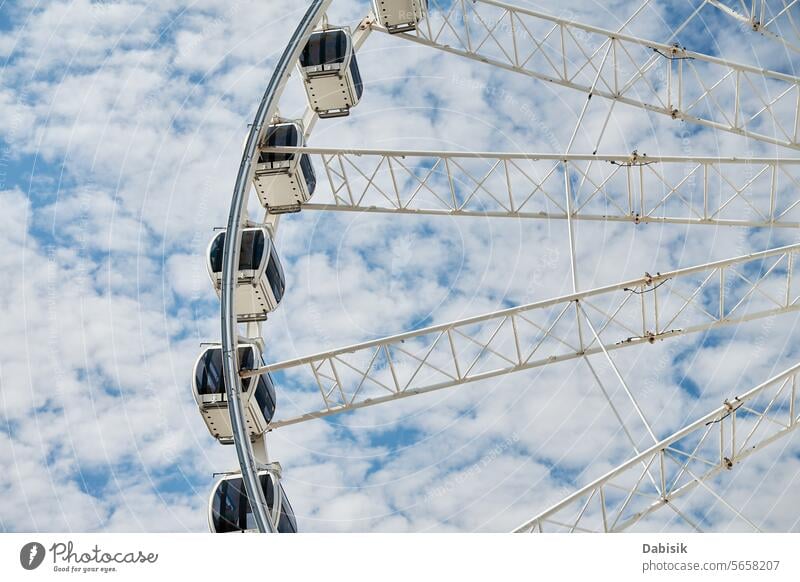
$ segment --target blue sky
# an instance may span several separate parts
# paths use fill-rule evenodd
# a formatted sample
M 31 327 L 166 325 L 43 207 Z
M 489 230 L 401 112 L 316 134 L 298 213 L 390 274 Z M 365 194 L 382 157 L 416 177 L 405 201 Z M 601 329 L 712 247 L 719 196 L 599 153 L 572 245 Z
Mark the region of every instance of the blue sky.
M 0 283 L 1 335 L 0 531 L 203 531 L 212 473 L 235 467 L 235 453 L 209 437 L 190 393 L 191 368 L 203 342 L 218 339 L 218 303 L 206 273 L 203 254 L 214 228 L 224 224 L 243 139 L 272 64 L 301 14 L 295 3 L 284 1 L 153 3 L 131 0 L 96 4 L 74 1 L 0 3 L 0 140 L 0 191 L 6 211 L 0 224 L 7 278 Z M 274 431 L 269 452 L 284 466 L 285 485 L 304 531 L 506 531 L 631 453 L 581 362 L 533 370 Z M 275 361 L 562 294 L 570 288 L 564 226 L 561 222 L 317 213 L 305 212 L 283 218 L 278 241 L 288 278 L 288 296 L 265 327 L 268 360 Z M 348 118 L 320 121 L 311 138 L 315 146 L 550 152 L 566 145 L 586 96 L 375 33 L 357 54 L 366 86 L 363 100 Z M 794 317 L 786 315 L 766 330 L 762 322 L 615 355 L 625 377 L 649 380 L 657 388 L 645 404 L 664 435 L 793 362 Z M 576 249 L 584 288 L 707 261 L 796 241 L 793 234 L 677 226 L 581 223 Z M 634 149 L 665 155 L 792 155 L 783 150 L 621 106 L 612 115 L 600 153 L 628 153 Z M 679 39 L 687 48 L 792 73 L 795 58 L 707 7 Z M 797 484 L 798 442 L 787 439 L 762 457 L 787 459 L 764 484 L 760 476 L 767 460 L 744 463 L 733 482 L 719 484 L 736 491 L 783 486 L 763 520 L 767 529 L 797 529 L 797 515 L 786 512 Z M 697 2 L 654 2 L 631 24 L 628 32 L 663 41 Z M 640 3 L 569 0 L 557 15 L 616 30 Z M 314 390 L 297 376 L 278 374 L 279 411 L 311 406 Z M 368 2 L 334 1 L 330 22 L 353 25 L 368 11 Z M 292 80 L 280 107 L 289 116 L 303 111 L 306 101 L 297 79 Z M 724 531 L 741 527 L 717 508 L 702 517 L 709 528 Z M 596 100 L 590 106 L 587 126 L 599 128 L 609 104 Z M 531 259 L 531 251 L 562 250 L 544 268 Z M 596 133 L 581 134 L 572 151 L 591 152 Z M 770 357 L 746 358 L 760 337 Z M 646 528 L 681 528 L 667 515 Z M 500 451 L 476 474 L 473 468 L 494 448 Z M 699 494 L 686 505 L 699 512 L 706 501 Z

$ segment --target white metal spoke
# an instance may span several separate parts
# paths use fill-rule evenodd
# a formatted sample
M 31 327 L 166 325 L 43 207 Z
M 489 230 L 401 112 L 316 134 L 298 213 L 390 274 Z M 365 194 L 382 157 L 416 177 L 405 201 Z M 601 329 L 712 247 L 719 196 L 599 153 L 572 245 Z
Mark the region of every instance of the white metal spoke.
M 694 521 L 690 519 L 681 511 L 677 508 L 674 502 L 672 502 L 666 505 L 674 512 L 684 521 L 694 529 L 698 533 L 703 533 L 703 531 Z
M 792 259 L 800 250 L 799 244 L 644 277 L 620 283 L 422 329 L 270 365 L 241 375 L 246 377 L 269 371 L 286 373 L 308 385 L 315 384 L 324 396 L 321 409 L 289 418 L 277 419 L 271 424 L 273 428 L 514 372 L 692 333 L 707 331 L 720 327 L 799 310 L 798 291 L 792 284 Z M 603 310 L 608 316 L 595 320 L 603 336 L 602 342 L 596 337 L 584 346 L 580 336 L 578 309 L 573 308 L 588 300 L 609 307 Z M 783 299 L 778 306 L 752 292 L 755 286 L 767 287 Z M 718 305 L 718 312 L 713 309 L 687 309 L 687 305 Z M 732 271 L 751 273 L 749 278 L 733 278 Z M 671 322 L 667 328 L 657 326 L 659 320 Z M 336 384 L 331 388 L 319 384 L 324 380 Z M 641 335 L 630 335 L 630 329 L 641 329 Z M 387 386 L 398 386 L 397 390 L 387 394 Z M 314 375 L 305 374 L 312 363 Z M 630 301 L 631 295 L 637 295 L 640 301 Z M 749 293 L 748 302 L 740 300 Z
M 603 353 L 614 372 L 614 373 L 629 399 L 641 421 L 654 442 L 658 440 L 655 435 L 650 424 L 647 420 L 641 408 L 632 392 L 622 376 L 619 370 L 602 341 L 597 331 L 585 311 L 580 304 L 580 302 L 576 302 L 576 305 L 592 333 L 597 343 L 601 348 Z
M 703 0 L 708 4 L 714 6 L 728 16 L 744 24 L 750 29 L 782 44 L 792 51 L 800 52 L 800 30 L 798 26 L 797 17 L 800 12 L 800 0 L 758 0 L 751 2 L 739 2 L 716 0 Z
M 793 148 L 800 148 L 796 128 L 800 80 L 796 77 L 726 60 L 679 47 L 592 26 L 493 0 L 453 2 L 446 11 L 438 0 L 431 0 L 428 26 L 419 27 L 414 31 L 397 35 L 415 42 L 559 85 L 686 121 Z M 741 86 L 756 87 L 762 95 L 754 101 L 750 92 L 740 90 Z M 782 14 L 792 16 L 788 10 Z
M 616 419 L 625 434 L 627 439 L 630 443 L 635 454 L 639 454 L 640 451 L 633 436 L 624 421 L 617 408 L 614 404 L 609 393 L 602 382 L 594 367 L 586 355 L 583 358 L 593 377 Z M 643 461 L 642 465 L 648 472 L 648 478 L 655 488 L 659 491 L 659 485 L 656 480 L 649 471 L 649 467 Z M 664 490 L 662 485 L 661 490 Z
M 718 500 L 721 504 L 732 512 L 732 513 L 752 527 L 757 532 L 761 532 L 760 528 L 757 526 L 737 509 L 716 492 L 700 477 L 687 468 L 684 470 L 697 484 L 711 494 L 711 496 Z
M 307 210 L 323 210 L 457 216 L 469 216 L 567 220 L 569 213 L 565 203 L 566 175 L 577 184 L 573 189 L 572 220 L 758 227 L 800 228 L 800 159 L 759 158 L 663 157 L 637 154 L 602 156 L 575 154 L 545 154 L 384 150 L 309 148 L 279 148 L 275 151 L 302 151 L 310 156 L 321 178 L 313 201 L 302 206 Z
M 758 532 L 758 526 L 744 516 L 741 509 L 723 498 L 713 487 L 714 478 L 772 442 L 791 433 L 798 425 L 800 419 L 796 414 L 796 391 L 785 388 L 796 385 L 800 364 L 796 365 L 735 398 L 638 454 L 519 527 L 516 532 L 567 531 L 624 531 L 667 504 L 673 507 L 673 501 L 699 486 Z M 639 494 L 642 481 L 641 466 L 650 466 L 660 462 L 673 484 L 655 500 Z M 749 441 L 747 447 L 737 447 L 732 437 L 737 425 L 753 429 L 757 436 Z M 786 423 L 761 423 L 762 419 L 778 409 L 789 416 Z M 563 523 L 581 507 L 581 519 L 565 527 Z M 608 496 L 609 490 L 620 491 L 617 496 Z M 609 515 L 617 515 L 616 519 L 609 524 Z M 594 502 L 588 505 L 587 498 Z

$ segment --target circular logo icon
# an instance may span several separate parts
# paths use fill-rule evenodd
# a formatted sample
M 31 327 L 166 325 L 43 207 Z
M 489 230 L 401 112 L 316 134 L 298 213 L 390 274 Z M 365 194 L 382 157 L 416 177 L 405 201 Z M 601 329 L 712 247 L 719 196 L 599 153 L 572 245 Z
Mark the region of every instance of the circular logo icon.
M 44 546 L 37 542 L 29 542 L 23 546 L 20 552 L 20 562 L 23 568 L 27 570 L 33 570 L 41 565 L 45 557 L 46 552 Z

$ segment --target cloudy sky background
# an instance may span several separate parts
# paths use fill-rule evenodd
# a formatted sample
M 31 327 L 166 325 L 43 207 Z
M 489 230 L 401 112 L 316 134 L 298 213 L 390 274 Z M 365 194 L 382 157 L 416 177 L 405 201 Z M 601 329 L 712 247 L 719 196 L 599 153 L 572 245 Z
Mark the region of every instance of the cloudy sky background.
M 0 279 L 0 531 L 205 531 L 207 499 L 214 473 L 235 467 L 235 451 L 210 438 L 191 395 L 190 377 L 201 343 L 219 339 L 218 302 L 206 274 L 203 256 L 213 228 L 224 225 L 244 137 L 271 69 L 303 11 L 290 1 L 76 2 L 0 2 L 0 198 L 0 261 L 5 276 Z M 284 466 L 284 483 L 303 531 L 507 531 L 631 455 L 631 450 L 584 362 L 575 360 L 281 429 L 270 435 L 270 455 Z M 424 217 L 305 212 L 282 219 L 278 243 L 287 275 L 288 295 L 264 329 L 269 362 L 571 292 L 566 225 L 563 221 Z M 358 53 L 366 93 L 349 118 L 319 121 L 311 144 L 315 146 L 538 152 L 564 151 L 586 98 L 579 93 L 375 33 Z M 635 391 L 648 386 L 639 403 L 662 437 L 797 361 L 795 314 L 617 352 L 614 360 Z M 796 242 L 792 231 L 579 222 L 576 227 L 581 289 Z M 783 438 L 712 484 L 764 530 L 800 530 L 800 440 Z M 598 151 L 606 154 L 792 156 L 795 152 L 618 105 Z M 795 56 L 706 6 L 678 38 L 687 48 L 793 74 Z M 651 1 L 626 31 L 664 42 L 700 0 Z M 559 1 L 558 15 L 617 30 L 642 2 Z M 707 530 L 748 531 L 746 525 L 700 489 L 678 503 Z M 594 99 L 572 152 L 591 153 L 609 103 Z M 353 25 L 368 11 L 368 2 L 336 0 L 329 22 Z M 284 377 L 278 389 L 279 411 L 308 401 L 297 377 Z M 301 114 L 306 100 L 295 77 L 283 97 L 282 112 Z M 661 511 L 639 529 L 687 529 L 671 512 Z M 591 359 L 608 386 L 616 386 L 609 366 L 597 356 Z M 552 12 L 552 5 L 514 2 Z

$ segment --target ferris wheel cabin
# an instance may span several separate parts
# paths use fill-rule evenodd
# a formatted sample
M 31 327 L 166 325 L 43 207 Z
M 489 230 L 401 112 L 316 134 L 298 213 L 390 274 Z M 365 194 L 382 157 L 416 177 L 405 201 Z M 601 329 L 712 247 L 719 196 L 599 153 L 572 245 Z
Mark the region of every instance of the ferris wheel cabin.
M 233 444 L 233 434 L 228 407 L 222 360 L 222 347 L 212 346 L 204 350 L 196 362 L 193 380 L 193 392 L 202 416 L 211 434 L 223 444 Z M 251 437 L 263 434 L 274 415 L 276 404 L 276 395 L 271 376 L 267 373 L 254 378 L 242 378 L 242 390 L 246 400 L 245 413 L 246 426 Z M 240 370 L 254 369 L 262 365 L 261 350 L 254 344 L 246 344 L 238 346 Z
M 301 54 L 299 64 L 310 106 L 322 118 L 340 117 L 349 115 L 350 108 L 358 103 L 363 92 L 363 86 L 355 55 L 351 34 L 347 29 L 337 28 L 313 32 Z
M 285 275 L 278 255 L 267 228 L 246 228 L 242 230 L 236 288 L 234 301 L 238 322 L 264 321 L 268 314 L 277 308 L 285 292 Z M 217 234 L 210 244 L 207 254 L 207 267 L 218 296 L 221 296 L 223 251 L 226 231 Z
M 417 25 L 426 15 L 428 2 L 425 0 L 373 0 L 374 11 L 378 18 L 381 25 L 391 34 L 410 31 L 416 29 Z
M 258 531 L 242 479 L 241 474 L 232 474 L 224 477 L 217 482 L 209 499 L 208 516 L 210 530 L 214 533 L 237 533 Z M 278 533 L 297 533 L 297 524 L 293 510 L 278 479 L 273 473 L 266 471 L 259 471 L 258 476 L 272 520 Z
M 273 214 L 299 211 L 302 204 L 310 199 L 316 187 L 316 177 L 308 155 L 273 151 L 269 148 L 284 147 L 299 147 L 304 145 L 304 131 L 302 125 L 297 122 L 284 122 L 270 125 L 260 149 L 255 171 L 254 183 L 261 205 Z

